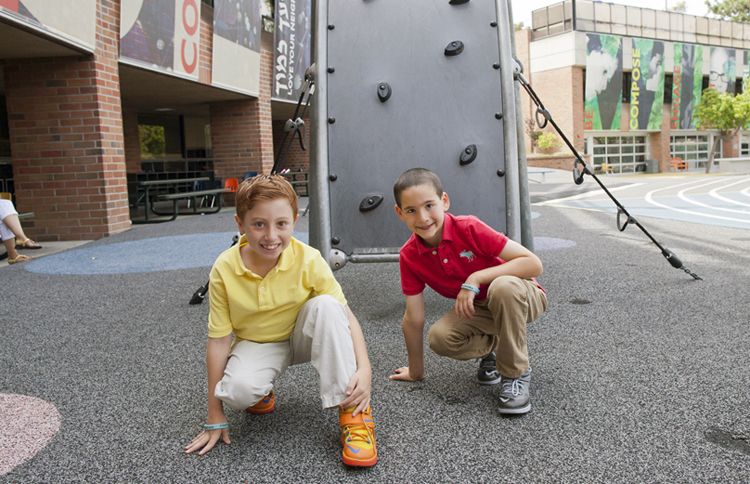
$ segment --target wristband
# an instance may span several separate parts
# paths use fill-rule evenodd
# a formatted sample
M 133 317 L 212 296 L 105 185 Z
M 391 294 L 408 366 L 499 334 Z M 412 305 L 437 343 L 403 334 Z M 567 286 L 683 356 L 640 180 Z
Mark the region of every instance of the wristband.
M 461 286 L 461 289 L 469 290 L 470 291 L 477 295 L 480 293 L 480 288 L 471 284 L 467 283 L 463 283 Z
M 216 423 L 212 424 L 204 423 L 202 425 L 203 429 L 208 430 L 219 430 L 228 429 L 229 427 L 228 421 L 223 423 Z

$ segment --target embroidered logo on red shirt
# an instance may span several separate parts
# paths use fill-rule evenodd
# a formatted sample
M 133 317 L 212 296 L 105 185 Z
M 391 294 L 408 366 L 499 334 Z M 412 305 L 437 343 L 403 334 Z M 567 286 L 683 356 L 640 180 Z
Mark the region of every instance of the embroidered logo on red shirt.
M 469 263 L 470 262 L 473 261 L 475 256 L 472 251 L 468 250 L 465 250 L 459 253 L 460 258 L 461 257 L 463 257 L 467 259 Z

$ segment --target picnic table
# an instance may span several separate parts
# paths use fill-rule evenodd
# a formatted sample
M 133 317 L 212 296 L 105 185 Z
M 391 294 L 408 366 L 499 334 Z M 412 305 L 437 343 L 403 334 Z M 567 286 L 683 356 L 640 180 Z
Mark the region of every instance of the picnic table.
M 156 223 L 174 220 L 179 215 L 179 208 L 177 202 L 182 199 L 189 199 L 193 201 L 193 213 L 213 213 L 221 209 L 221 197 L 217 197 L 219 201 L 217 210 L 197 212 L 198 199 L 227 192 L 224 188 L 200 190 L 194 189 L 198 184 L 210 181 L 210 177 L 193 177 L 191 178 L 178 178 L 158 180 L 150 180 L 138 182 L 137 187 L 142 194 L 137 197 L 136 206 L 140 205 L 142 199 L 144 207 L 144 220 L 133 220 L 133 223 Z M 158 212 L 153 206 L 156 200 L 173 202 L 173 208 L 171 213 Z M 150 219 L 150 213 L 160 216 L 167 216 L 171 218 Z

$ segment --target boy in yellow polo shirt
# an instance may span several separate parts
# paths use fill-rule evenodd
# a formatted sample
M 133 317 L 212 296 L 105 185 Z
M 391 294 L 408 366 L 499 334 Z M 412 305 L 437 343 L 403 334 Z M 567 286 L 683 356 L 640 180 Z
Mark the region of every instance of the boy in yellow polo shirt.
M 198 451 L 201 456 L 211 450 L 219 439 L 229 444 L 229 426 L 224 414 L 223 402 L 236 410 L 257 414 L 271 413 L 275 408 L 274 383 L 290 365 L 311 361 L 320 378 L 320 392 L 323 408 L 338 407 L 343 461 L 346 465 L 366 467 L 375 465 L 377 458 L 374 424 L 370 410 L 371 370 L 364 339 L 359 323 L 349 308 L 340 286 L 319 251 L 295 239 L 292 235 L 297 216 L 297 199 L 293 188 L 283 177 L 276 175 L 261 175 L 242 183 L 236 195 L 236 222 L 242 235 L 238 244 L 223 252 L 217 259 L 210 273 L 210 307 L 207 350 L 208 396 L 208 415 L 202 431 L 184 448 L 187 453 Z

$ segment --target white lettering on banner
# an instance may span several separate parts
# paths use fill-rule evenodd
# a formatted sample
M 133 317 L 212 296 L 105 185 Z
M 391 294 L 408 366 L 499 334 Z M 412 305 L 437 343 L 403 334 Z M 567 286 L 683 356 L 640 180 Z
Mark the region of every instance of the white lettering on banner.
M 296 49 L 297 45 L 296 33 L 297 11 L 296 0 L 277 0 L 277 16 L 276 20 L 277 36 L 275 71 L 275 94 L 278 96 L 287 96 L 292 93 L 294 86 L 294 82 L 295 60 L 299 54 Z M 288 32 L 288 39 L 284 34 Z
M 175 40 L 174 45 L 180 47 L 175 52 L 173 64 L 176 70 L 193 76 L 197 74 L 197 69 L 199 53 L 200 23 L 200 7 L 195 0 L 175 0 Z

